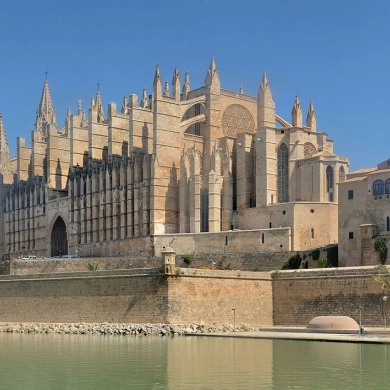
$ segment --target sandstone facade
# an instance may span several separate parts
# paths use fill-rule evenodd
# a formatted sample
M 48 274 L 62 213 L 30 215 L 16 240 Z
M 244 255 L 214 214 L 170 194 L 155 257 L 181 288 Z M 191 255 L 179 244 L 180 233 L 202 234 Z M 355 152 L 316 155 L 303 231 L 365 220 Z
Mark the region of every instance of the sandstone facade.
M 182 85 L 178 69 L 174 69 L 171 89 L 167 81 L 163 86 L 159 66 L 155 71 L 152 95 L 144 90 L 140 99 L 134 94 L 124 98 L 120 109 L 112 102 L 105 113 L 100 90 L 90 102 L 88 118 L 79 101 L 77 112 L 72 114 L 69 109 L 63 128 L 58 127 L 47 79 L 44 85 L 29 148 L 22 136 L 18 138 L 17 157 L 10 160 L 3 122 L 0 117 L 0 162 L 3 181 L 0 191 L 4 212 L 1 217 L 0 257 L 10 258 L 30 254 L 42 256 L 62 256 L 68 254 L 118 256 L 130 254 L 146 256 L 159 254 L 164 246 L 171 245 L 178 254 L 213 253 L 304 250 L 337 242 L 337 182 L 344 180 L 349 165 L 348 160 L 333 153 L 333 141 L 328 139 L 326 133 L 317 131 L 314 105 L 310 102 L 305 126 L 302 119 L 302 107 L 297 95 L 294 101 L 291 122 L 281 118 L 276 112 L 269 82 L 264 72 L 257 97 L 246 95 L 241 87 L 239 93 L 223 89 L 215 62 L 213 59 L 206 73 L 205 85 L 191 90 L 188 72 Z
M 377 167 L 360 169 L 347 175 L 347 180 L 339 184 L 339 236 L 338 240 L 339 244 L 339 265 L 345 266 L 379 264 L 379 255 L 374 250 L 373 237 L 381 236 L 388 241 L 390 237 L 390 159 L 377 165 Z

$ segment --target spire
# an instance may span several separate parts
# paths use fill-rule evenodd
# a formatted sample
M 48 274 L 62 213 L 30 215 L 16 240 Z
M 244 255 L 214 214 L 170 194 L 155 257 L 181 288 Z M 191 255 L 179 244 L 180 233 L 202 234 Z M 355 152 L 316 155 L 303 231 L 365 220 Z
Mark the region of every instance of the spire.
M 143 108 L 147 108 L 149 105 L 146 89 L 145 87 L 143 90 L 143 92 L 140 106 Z
M 78 114 L 81 114 L 82 112 L 82 100 L 80 99 L 77 100 L 78 106 Z
M 3 122 L 3 117 L 1 112 L 0 114 L 0 162 L 1 166 L 8 165 L 10 161 L 10 154 L 5 129 Z
M 206 75 L 205 82 L 205 86 L 208 87 L 215 87 L 219 89 L 220 87 L 220 81 L 217 67 L 215 63 L 214 57 L 213 57 Z
M 244 94 L 243 86 L 241 84 L 239 92 L 240 94 Z
M 96 104 L 95 106 L 97 114 L 97 122 L 102 123 L 104 120 L 104 113 L 102 101 L 101 96 L 99 88 L 97 93 L 96 100 Z
M 170 97 L 169 84 L 168 80 L 166 80 L 165 85 L 164 92 L 164 96 Z
M 122 114 L 127 114 L 128 112 L 128 104 L 127 97 L 128 96 L 124 95 L 121 111 Z
M 301 106 L 298 95 L 297 93 L 296 96 L 293 107 L 292 112 L 292 125 L 295 127 L 302 127 L 302 111 Z
M 314 106 L 312 100 L 310 100 L 310 103 L 306 120 L 307 126 L 307 127 L 311 128 L 312 133 L 313 132 L 316 132 L 316 116 Z
M 71 113 L 70 107 L 68 107 L 67 113 L 65 121 L 65 126 L 67 129 L 70 125 L 70 121 Z
M 180 78 L 179 71 L 178 67 L 176 67 L 173 73 L 172 84 L 173 93 L 173 97 L 175 97 L 177 101 L 178 100 L 180 99 Z
M 266 71 L 264 71 L 262 81 L 261 81 L 258 93 L 258 129 L 265 127 L 270 127 L 274 128 L 276 126 L 275 121 L 275 104 L 272 97 L 272 94 L 269 82 L 267 78 Z
M 182 92 L 183 94 L 183 98 L 185 101 L 188 97 L 188 94 L 190 91 L 191 90 L 190 85 L 189 73 L 187 71 L 185 74 L 185 78 Z
M 37 114 L 35 131 L 38 131 L 47 136 L 47 125 L 56 125 L 56 114 L 53 106 L 50 92 L 49 85 L 47 78 L 47 73 L 45 79 L 39 106 L 37 110 Z
M 83 128 L 87 126 L 88 124 L 86 117 L 86 114 L 84 110 L 82 113 L 82 116 L 80 126 L 81 127 Z
M 161 79 L 159 65 L 157 64 L 155 72 L 154 81 L 153 83 L 154 89 L 155 98 L 159 97 L 161 95 L 162 91 Z

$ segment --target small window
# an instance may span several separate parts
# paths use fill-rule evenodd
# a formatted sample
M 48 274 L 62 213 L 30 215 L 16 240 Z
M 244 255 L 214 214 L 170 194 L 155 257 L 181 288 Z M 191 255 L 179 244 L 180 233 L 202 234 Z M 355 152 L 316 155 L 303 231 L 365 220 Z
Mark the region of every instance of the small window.
M 311 228 L 311 238 L 314 239 L 314 228 Z
M 269 226 L 269 228 L 272 228 L 272 223 L 270 221 Z
M 352 200 L 353 198 L 353 194 L 354 196 L 353 190 L 348 190 L 348 200 Z
M 387 217 L 387 231 L 390 231 L 390 217 Z
M 265 242 L 265 236 L 263 232 L 261 238 L 261 243 L 264 244 Z
M 225 245 L 228 245 L 228 236 L 225 236 Z
M 349 239 L 353 239 L 354 237 L 354 236 L 353 232 L 349 232 Z

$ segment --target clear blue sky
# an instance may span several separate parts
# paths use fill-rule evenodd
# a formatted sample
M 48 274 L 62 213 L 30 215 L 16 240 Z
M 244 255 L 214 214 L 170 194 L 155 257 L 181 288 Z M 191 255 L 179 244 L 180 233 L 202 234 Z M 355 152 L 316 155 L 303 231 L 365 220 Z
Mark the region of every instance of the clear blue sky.
M 388 146 L 389 123 L 383 121 L 390 109 L 389 47 L 390 37 L 389 17 L 390 1 L 337 0 L 318 1 L 300 0 L 273 0 L 234 1 L 230 0 L 162 1 L 153 0 L 137 1 L 74 1 L 58 2 L 45 0 L 31 1 L 12 0 L 1 4 L 0 15 L 0 106 L 12 155 L 16 155 L 16 136 L 24 136 L 29 143 L 47 67 L 52 97 L 57 113 L 57 123 L 62 127 L 68 106 L 75 113 L 79 97 L 83 100 L 83 108 L 87 110 L 99 80 L 104 106 L 113 100 L 120 108 L 124 94 L 136 93 L 140 96 L 144 86 L 151 94 L 155 65 L 159 62 L 163 79 L 171 80 L 174 67 L 178 65 L 183 82 L 185 71 L 189 71 L 192 89 L 202 85 L 211 57 L 215 57 L 223 88 L 238 91 L 241 83 L 246 94 L 256 95 L 263 70 L 267 70 L 278 114 L 290 121 L 294 96 L 298 93 L 303 107 L 305 119 L 310 97 L 314 101 L 317 117 L 317 129 L 328 133 L 329 138 L 335 140 L 335 152 L 350 159 L 352 169 L 375 165 L 390 157 Z

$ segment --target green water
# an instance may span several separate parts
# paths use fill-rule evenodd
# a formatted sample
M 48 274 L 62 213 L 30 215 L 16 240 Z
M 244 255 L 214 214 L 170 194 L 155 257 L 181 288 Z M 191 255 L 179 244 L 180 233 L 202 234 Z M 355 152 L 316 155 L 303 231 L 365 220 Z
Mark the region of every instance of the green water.
M 81 335 L 35 335 L 0 333 L 0 389 L 102 389 L 106 390 L 127 389 L 360 389 L 390 389 L 390 346 L 377 345 L 299 341 L 182 337 L 171 338 L 159 337 L 109 337 Z

